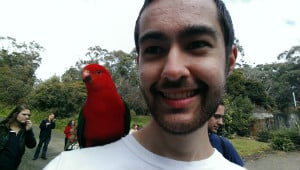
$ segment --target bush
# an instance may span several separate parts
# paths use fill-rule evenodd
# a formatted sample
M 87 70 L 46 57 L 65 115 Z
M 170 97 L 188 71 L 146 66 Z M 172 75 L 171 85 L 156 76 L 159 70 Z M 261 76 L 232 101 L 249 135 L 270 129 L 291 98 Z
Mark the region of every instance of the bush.
M 271 145 L 274 150 L 290 151 L 295 149 L 295 146 L 291 139 L 287 138 L 289 137 L 281 136 L 276 136 L 273 140 L 272 138 L 272 142 Z
M 287 129 L 287 133 L 289 137 L 294 144 L 300 145 L 300 136 L 299 129 L 297 128 L 292 128 L 288 130 Z
M 270 142 L 270 141 L 273 137 L 273 135 L 271 131 L 269 130 L 264 130 L 266 129 L 259 131 L 258 136 L 258 141 L 263 142 Z

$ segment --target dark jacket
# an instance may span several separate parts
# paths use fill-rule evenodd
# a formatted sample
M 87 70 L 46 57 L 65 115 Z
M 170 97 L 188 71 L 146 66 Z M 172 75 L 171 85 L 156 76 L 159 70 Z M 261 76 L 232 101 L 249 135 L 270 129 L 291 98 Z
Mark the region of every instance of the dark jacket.
M 54 121 L 50 121 L 47 119 L 43 120 L 42 120 L 39 127 L 40 127 L 40 136 L 39 134 L 40 139 L 51 138 L 51 133 L 53 128 L 54 130 L 55 126 L 56 126 Z M 48 126 L 47 123 L 50 123 Z
M 7 127 L 6 124 L 0 124 L 0 169 L 3 170 L 10 170 L 17 169 L 21 161 L 21 159 L 25 151 L 25 146 L 29 148 L 33 148 L 35 147 L 37 143 L 32 130 L 26 131 L 23 127 L 16 136 L 15 132 L 10 132 L 10 128 Z
M 229 140 L 214 133 L 209 133 L 209 138 L 211 145 L 219 151 L 223 156 L 224 157 L 228 160 L 243 167 L 244 166 L 244 162 L 243 161 L 234 147 L 230 142 Z

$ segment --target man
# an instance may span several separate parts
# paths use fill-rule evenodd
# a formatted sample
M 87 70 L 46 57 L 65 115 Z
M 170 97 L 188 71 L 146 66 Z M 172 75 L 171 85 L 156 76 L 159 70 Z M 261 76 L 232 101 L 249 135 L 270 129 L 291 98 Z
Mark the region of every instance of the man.
M 241 166 L 245 166 L 244 165 L 243 161 L 234 147 L 230 142 L 230 141 L 223 137 L 218 136 L 217 133 L 218 129 L 223 125 L 223 119 L 225 111 L 225 108 L 223 103 L 221 101 L 217 109 L 217 110 L 213 116 L 209 119 L 208 124 L 209 138 L 210 142 L 214 148 L 215 148 L 228 160 Z
M 54 129 L 56 125 L 55 124 L 55 116 L 52 112 L 51 114 L 49 114 L 47 119 L 41 121 L 40 126 L 39 125 L 40 129 L 39 142 L 34 155 L 33 160 L 36 160 L 38 157 L 42 146 L 43 146 L 42 151 L 41 158 L 45 160 L 47 159 L 46 155 L 48 147 L 48 145 L 51 139 L 51 135 L 52 129 Z
M 227 160 L 211 146 L 208 138 L 207 121 L 216 110 L 219 100 L 223 97 L 226 78 L 233 69 L 236 60 L 237 50 L 233 45 L 234 35 L 231 20 L 225 6 L 221 1 L 205 0 L 146 0 L 137 19 L 135 30 L 135 44 L 138 55 L 137 59 L 140 88 L 153 118 L 144 128 L 113 143 L 100 147 L 93 147 L 67 153 L 64 152 L 47 165 L 45 169 L 121 169 L 142 169 L 146 170 L 163 169 L 170 170 L 197 169 L 208 170 L 223 169 L 238 170 L 243 168 Z

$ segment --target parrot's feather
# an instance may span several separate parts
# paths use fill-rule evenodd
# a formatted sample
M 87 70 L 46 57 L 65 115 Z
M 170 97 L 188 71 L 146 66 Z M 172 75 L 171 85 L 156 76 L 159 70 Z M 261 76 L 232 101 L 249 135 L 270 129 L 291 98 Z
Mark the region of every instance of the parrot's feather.
M 82 78 L 87 90 L 87 99 L 85 103 L 79 116 L 78 123 L 78 140 L 81 147 L 86 147 L 102 145 L 115 141 L 128 134 L 130 127 L 130 111 L 126 103 L 118 93 L 115 85 L 108 71 L 102 66 L 98 64 L 89 64 L 83 68 Z

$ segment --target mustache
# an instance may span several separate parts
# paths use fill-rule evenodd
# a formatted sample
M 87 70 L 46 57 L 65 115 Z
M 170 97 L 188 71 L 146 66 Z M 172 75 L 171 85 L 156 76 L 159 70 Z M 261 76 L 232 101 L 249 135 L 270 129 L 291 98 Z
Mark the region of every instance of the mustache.
M 208 84 L 201 80 L 197 80 L 196 83 L 196 85 L 192 85 L 189 83 L 188 83 L 186 79 L 183 78 L 175 81 L 171 81 L 167 79 L 162 82 L 156 82 L 151 85 L 150 90 L 153 93 L 160 91 L 157 89 L 165 89 L 182 88 L 186 88 L 191 87 L 195 89 L 197 89 L 201 92 L 207 92 L 209 88 Z

